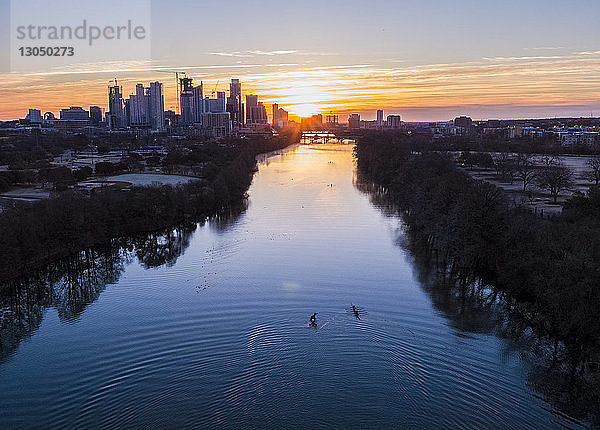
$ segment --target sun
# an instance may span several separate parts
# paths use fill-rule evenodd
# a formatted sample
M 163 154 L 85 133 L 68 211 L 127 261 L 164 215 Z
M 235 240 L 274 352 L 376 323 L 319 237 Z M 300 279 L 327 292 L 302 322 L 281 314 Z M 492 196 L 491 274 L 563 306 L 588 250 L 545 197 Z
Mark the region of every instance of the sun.
M 309 117 L 313 115 L 317 114 L 321 112 L 323 107 L 318 104 L 314 103 L 302 103 L 300 104 L 294 104 L 287 106 L 290 115 L 297 116 L 303 118 Z

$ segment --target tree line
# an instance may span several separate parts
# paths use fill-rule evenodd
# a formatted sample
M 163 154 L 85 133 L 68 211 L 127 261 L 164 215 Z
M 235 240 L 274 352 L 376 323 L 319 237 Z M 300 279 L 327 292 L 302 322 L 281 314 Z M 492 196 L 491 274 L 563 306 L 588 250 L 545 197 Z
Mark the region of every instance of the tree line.
M 2 242 L 0 249 L 0 279 L 10 279 L 40 267 L 57 259 L 68 256 L 95 245 L 105 243 L 115 237 L 154 231 L 188 221 L 200 220 L 242 200 L 252 180 L 256 156 L 261 153 L 283 148 L 297 141 L 296 135 L 232 141 L 227 144 L 211 145 L 215 168 L 207 178 L 176 186 L 154 186 L 134 187 L 128 191 L 108 190 L 85 196 L 69 191 L 58 196 L 31 204 L 17 204 L 0 213 L 0 235 Z
M 490 183 L 474 179 L 456 166 L 452 157 L 438 152 L 415 152 L 411 136 L 391 136 L 384 134 L 370 134 L 359 139 L 355 149 L 358 171 L 362 178 L 379 186 L 379 190 L 401 213 L 411 234 L 419 238 L 444 272 L 460 280 L 470 279 L 474 273 L 484 282 L 521 303 L 527 303 L 530 315 L 537 315 L 537 324 L 570 347 L 587 356 L 577 362 L 588 363 L 592 355 L 599 358 L 600 322 L 597 316 L 600 309 L 600 217 L 600 192 L 597 186 L 592 186 L 587 194 L 578 194 L 568 201 L 562 215 L 547 219 L 542 219 L 510 205 L 503 191 Z

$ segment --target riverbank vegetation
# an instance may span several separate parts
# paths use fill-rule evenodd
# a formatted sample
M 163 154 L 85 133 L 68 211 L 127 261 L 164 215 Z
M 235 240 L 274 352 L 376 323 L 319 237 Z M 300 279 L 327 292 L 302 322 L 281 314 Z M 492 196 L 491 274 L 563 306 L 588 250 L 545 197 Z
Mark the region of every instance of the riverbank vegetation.
M 283 148 L 299 141 L 296 135 L 281 135 L 270 138 L 231 139 L 221 142 L 190 142 L 170 149 L 162 163 L 175 171 L 184 167 L 195 169 L 202 178 L 183 185 L 134 187 L 125 191 L 112 187 L 85 196 L 75 191 L 61 193 L 59 197 L 44 200 L 31 204 L 16 204 L 0 213 L 0 235 L 3 245 L 0 249 L 0 280 L 13 278 L 57 259 L 71 255 L 83 249 L 106 242 L 115 237 L 154 231 L 188 221 L 200 220 L 242 200 L 252 180 L 258 154 Z
M 417 237 L 442 272 L 464 283 L 482 282 L 490 287 L 494 293 L 526 306 L 531 330 L 540 331 L 560 340 L 576 359 L 578 372 L 589 372 L 591 378 L 599 378 L 600 318 L 600 215 L 600 191 L 594 185 L 586 195 L 580 193 L 567 202 L 564 213 L 546 220 L 510 205 L 503 191 L 490 183 L 474 179 L 458 168 L 452 158 L 438 152 L 414 151 L 415 146 L 411 136 L 372 134 L 360 138 L 355 149 L 359 173 L 364 180 L 376 184 L 379 192 L 400 211 L 412 236 Z

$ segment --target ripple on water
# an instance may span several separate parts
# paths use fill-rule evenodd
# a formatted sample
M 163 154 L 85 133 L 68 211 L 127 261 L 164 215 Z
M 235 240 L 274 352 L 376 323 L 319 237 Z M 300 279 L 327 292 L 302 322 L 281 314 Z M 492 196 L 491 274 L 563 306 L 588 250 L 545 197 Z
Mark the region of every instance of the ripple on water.
M 350 149 L 318 147 L 281 155 L 261 167 L 251 187 L 249 208 L 235 223 L 209 222 L 197 229 L 185 251 L 172 266 L 146 269 L 140 264 L 126 265 L 121 279 L 102 292 L 97 301 L 69 324 L 61 323 L 53 313 L 0 369 L 0 427 L 43 428 L 493 428 L 555 428 L 576 425 L 559 414 L 527 385 L 528 367 L 495 336 L 465 330 L 434 307 L 431 298 L 417 281 L 412 262 L 395 243 L 402 230 L 397 220 L 384 215 L 353 187 L 353 164 Z M 308 317 L 318 311 L 317 328 L 308 327 Z M 352 304 L 358 305 L 360 320 L 352 313 Z

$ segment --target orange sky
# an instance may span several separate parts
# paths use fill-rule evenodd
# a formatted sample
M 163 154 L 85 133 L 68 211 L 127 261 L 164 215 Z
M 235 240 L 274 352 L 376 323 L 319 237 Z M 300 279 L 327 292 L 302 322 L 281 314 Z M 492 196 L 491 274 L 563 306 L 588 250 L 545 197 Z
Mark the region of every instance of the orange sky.
M 368 119 L 374 117 L 376 109 L 383 108 L 387 114 L 401 114 L 405 120 L 448 120 L 460 112 L 478 119 L 545 116 L 562 116 L 600 114 L 600 51 L 487 58 L 479 60 L 441 64 L 408 65 L 401 61 L 383 61 L 378 64 L 344 64 L 328 66 L 286 61 L 291 53 L 283 52 L 273 54 L 278 61 L 262 62 L 259 54 L 250 54 L 243 64 L 188 66 L 160 66 L 142 63 L 119 64 L 101 63 L 81 65 L 74 69 L 59 69 L 33 74 L 0 74 L 0 120 L 24 117 L 29 107 L 58 113 L 59 109 L 73 105 L 87 107 L 91 105 L 107 106 L 107 84 L 115 75 L 123 84 L 125 96 L 132 93 L 136 83 L 158 80 L 164 83 L 166 109 L 175 108 L 175 77 L 169 70 L 184 70 L 197 81 L 204 80 L 207 96 L 215 87 L 221 91 L 228 90 L 229 78 L 240 78 L 244 93 L 257 93 L 265 104 L 278 103 L 293 115 L 304 116 L 332 111 L 340 114 L 340 120 L 345 121 L 348 113 L 358 112 Z

